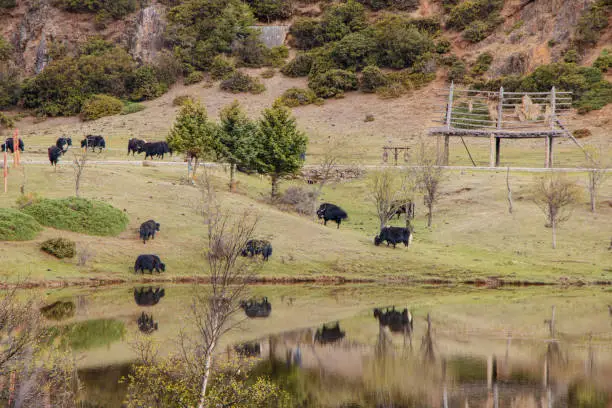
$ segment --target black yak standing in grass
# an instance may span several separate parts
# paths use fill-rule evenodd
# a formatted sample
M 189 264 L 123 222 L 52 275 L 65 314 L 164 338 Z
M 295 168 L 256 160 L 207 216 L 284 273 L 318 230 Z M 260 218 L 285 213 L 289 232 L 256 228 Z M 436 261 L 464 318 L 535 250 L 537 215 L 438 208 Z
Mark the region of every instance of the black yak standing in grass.
M 337 227 L 338 229 L 343 219 L 347 219 L 347 214 L 344 210 L 337 206 L 333 204 L 329 203 L 322 203 L 317 211 L 318 218 L 324 220 L 324 225 L 326 225 L 327 221 L 333 221 L 337 223 Z

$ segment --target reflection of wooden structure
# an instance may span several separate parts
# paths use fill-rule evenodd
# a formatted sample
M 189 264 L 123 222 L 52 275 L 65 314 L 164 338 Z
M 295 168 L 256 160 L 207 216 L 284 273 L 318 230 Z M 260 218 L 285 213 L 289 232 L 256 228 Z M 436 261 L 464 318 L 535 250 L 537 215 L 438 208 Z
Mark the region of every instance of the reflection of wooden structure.
M 444 163 L 448 165 L 450 137 L 459 137 L 463 141 L 463 136 L 490 138 L 490 167 L 497 167 L 500 162 L 501 139 L 545 139 L 545 167 L 553 167 L 553 138 L 569 135 L 558 118 L 571 110 L 572 98 L 570 92 L 557 92 L 554 87 L 549 92 L 505 92 L 502 86 L 499 91 L 491 91 L 459 89 L 453 85 L 442 95 L 448 98 L 443 111 L 444 117 L 439 121 L 443 126 L 430 129 L 428 134 L 436 136 L 444 136 L 442 156 Z

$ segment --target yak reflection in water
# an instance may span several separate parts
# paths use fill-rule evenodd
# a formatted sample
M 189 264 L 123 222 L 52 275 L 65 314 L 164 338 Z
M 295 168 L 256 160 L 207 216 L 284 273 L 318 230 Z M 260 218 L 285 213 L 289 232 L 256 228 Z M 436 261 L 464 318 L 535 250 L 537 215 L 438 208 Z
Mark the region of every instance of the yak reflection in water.
M 141 316 L 137 320 L 138 327 L 140 331 L 146 334 L 150 334 L 157 330 L 158 330 L 158 323 L 154 321 L 153 316 L 142 312 Z
M 165 290 L 162 288 L 155 288 L 151 287 L 147 288 L 142 287 L 140 288 L 134 288 L 134 298 L 137 305 L 142 306 L 153 306 L 158 304 L 161 298 L 165 296 Z
M 240 301 L 240 307 L 244 310 L 247 317 L 252 318 L 265 318 L 269 317 L 272 308 L 271 304 L 265 296 L 260 303 L 256 299 L 251 299 L 247 301 Z
M 345 337 L 345 332 L 341 330 L 339 326 L 339 322 L 336 322 L 335 326 L 329 327 L 325 325 L 318 329 L 315 335 L 315 342 L 322 344 L 327 344 L 334 343 L 340 340 Z

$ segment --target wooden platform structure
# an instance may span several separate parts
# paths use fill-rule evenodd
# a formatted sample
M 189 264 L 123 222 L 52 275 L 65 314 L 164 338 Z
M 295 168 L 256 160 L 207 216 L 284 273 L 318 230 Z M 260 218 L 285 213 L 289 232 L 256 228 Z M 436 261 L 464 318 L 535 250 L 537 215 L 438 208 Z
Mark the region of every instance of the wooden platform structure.
M 490 138 L 490 167 L 500 166 L 501 139 L 525 139 L 530 138 L 545 139 L 545 168 L 553 167 L 553 138 L 571 135 L 564 127 L 560 119 L 570 111 L 572 102 L 571 92 L 557 92 L 554 87 L 548 92 L 504 92 L 503 86 L 499 91 L 489 91 L 465 89 L 459 89 L 452 83 L 448 89 L 437 90 L 447 103 L 441 106 L 439 111 L 444 116 L 438 121 L 442 126 L 428 129 L 431 136 L 444 137 L 442 156 L 443 163 L 448 165 L 450 137 L 460 137 L 472 160 L 463 136 Z

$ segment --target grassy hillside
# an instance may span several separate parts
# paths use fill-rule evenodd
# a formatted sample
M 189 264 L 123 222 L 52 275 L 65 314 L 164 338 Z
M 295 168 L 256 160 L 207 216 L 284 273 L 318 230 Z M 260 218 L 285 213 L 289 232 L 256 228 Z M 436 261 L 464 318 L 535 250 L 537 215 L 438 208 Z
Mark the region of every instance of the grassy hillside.
M 220 192 L 219 199 L 226 210 L 236 214 L 246 210 L 258 216 L 257 236 L 271 240 L 275 250 L 271 261 L 262 266 L 260 274 L 267 277 L 306 277 L 322 279 L 329 275 L 353 278 L 418 280 L 437 279 L 459 281 L 496 277 L 509 280 L 557 282 L 610 280 L 609 233 L 612 221 L 609 199 L 612 188 L 608 182 L 602 191 L 602 201 L 597 214 L 588 213 L 586 200 L 575 209 L 573 216 L 559 231 L 559 250 L 550 250 L 550 230 L 544 227 L 544 218 L 535 205 L 529 201 L 529 188 L 535 182 L 534 174 L 512 174 L 516 213 L 508 215 L 505 199 L 505 173 L 450 172 L 431 230 L 424 227 L 425 210 L 418 201 L 414 243 L 409 249 L 376 247 L 371 243 L 378 227 L 371 205 L 368 201 L 365 180 L 333 185 L 324 191 L 323 200 L 337 203 L 347 210 L 351 219 L 339 230 L 314 223 L 310 218 L 283 212 L 261 201 L 270 189 L 267 180 L 239 175 L 239 192 L 235 194 Z M 117 166 L 93 166 L 86 170 L 82 191 L 85 197 L 106 201 L 127 212 L 130 222 L 127 230 L 116 237 L 93 237 L 47 228 L 36 240 L 23 243 L 1 242 L 0 270 L 10 280 L 87 280 L 92 278 L 138 280 L 143 275 L 134 275 L 132 267 L 137 254 L 156 252 L 168 266 L 161 278 L 175 278 L 206 274 L 204 255 L 206 228 L 198 212 L 200 193 L 196 188 L 181 182 L 185 169 L 165 166 L 143 167 Z M 50 167 L 29 165 L 27 169 L 26 191 L 34 191 L 50 198 L 69 196 L 73 191 L 73 170 L 65 167 L 55 172 Z M 95 254 L 85 267 L 77 267 L 77 260 L 58 260 L 37 249 L 41 241 L 59 236 L 76 240 L 78 252 L 85 247 Z M 137 227 L 150 217 L 161 223 L 161 230 L 155 240 L 144 245 L 138 239 Z M 18 194 L 14 184 L 9 193 L 0 199 L 1 207 L 13 206 Z M 217 169 L 216 177 L 220 191 L 226 186 L 227 174 Z

